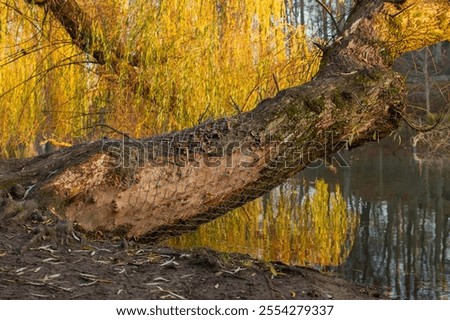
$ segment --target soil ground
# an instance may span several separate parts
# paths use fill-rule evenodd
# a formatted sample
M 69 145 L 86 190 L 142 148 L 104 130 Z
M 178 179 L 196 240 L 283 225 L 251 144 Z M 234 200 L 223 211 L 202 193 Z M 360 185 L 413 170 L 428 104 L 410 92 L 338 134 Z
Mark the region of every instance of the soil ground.
M 3 197 L 0 207 L 0 299 L 381 299 L 386 298 L 377 290 L 358 286 L 334 275 L 325 274 L 309 268 L 288 266 L 277 262 L 268 263 L 253 259 L 246 255 L 218 253 L 206 248 L 198 248 L 191 250 L 178 250 L 165 247 L 125 241 L 120 239 L 100 240 L 85 236 L 65 221 L 61 221 L 49 212 L 39 211 L 31 205 L 15 206 Z

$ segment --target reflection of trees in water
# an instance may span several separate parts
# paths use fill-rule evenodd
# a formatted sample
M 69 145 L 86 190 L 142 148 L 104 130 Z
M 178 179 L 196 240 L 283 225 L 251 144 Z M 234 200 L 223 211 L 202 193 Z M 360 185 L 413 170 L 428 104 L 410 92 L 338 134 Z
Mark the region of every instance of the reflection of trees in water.
M 345 264 L 337 269 L 345 273 L 347 277 L 363 283 L 381 287 L 388 287 L 393 297 L 405 298 L 432 299 L 446 298 L 450 297 L 448 285 L 450 278 L 449 222 L 450 214 L 450 167 L 443 162 L 426 162 L 419 166 L 410 156 L 385 144 L 372 146 L 359 151 L 349 153 L 347 156 L 359 160 L 351 162 L 350 168 L 341 168 L 335 176 L 322 169 L 303 173 L 306 178 L 324 177 L 326 181 L 347 181 L 346 187 L 350 189 L 349 205 L 356 208 L 361 213 L 360 224 L 354 246 Z
M 287 183 L 275 189 L 263 197 L 244 206 L 227 215 L 199 228 L 195 233 L 183 236 L 169 241 L 171 245 L 184 247 L 201 246 L 207 246 L 222 251 L 229 251 L 243 252 L 265 260 L 276 260 L 299 265 L 338 265 L 345 261 L 353 242 L 357 223 L 357 215 L 347 210 L 347 205 L 341 193 L 338 185 L 333 193 L 328 191 L 328 185 L 322 181 L 317 181 L 313 187 L 308 185 L 304 183 Z
M 448 285 L 450 278 L 450 166 L 444 162 L 424 162 L 418 165 L 407 151 L 385 142 L 355 150 L 344 155 L 350 167 L 337 169 L 336 173 L 324 168 L 309 169 L 265 196 L 206 226 L 202 227 L 194 234 L 171 240 L 171 244 L 182 246 L 209 246 L 222 251 L 233 251 L 249 253 L 254 256 L 270 260 L 275 259 L 294 264 L 312 264 L 333 265 L 348 278 L 369 285 L 386 288 L 394 297 L 436 299 L 450 297 Z M 328 210 L 330 192 L 319 184 L 311 187 L 309 182 L 322 178 L 331 185 L 342 185 L 342 192 L 336 188 L 334 210 Z M 357 216 L 348 212 L 359 212 Z M 308 200 L 310 194 L 316 195 Z M 356 219 L 359 215 L 359 225 Z

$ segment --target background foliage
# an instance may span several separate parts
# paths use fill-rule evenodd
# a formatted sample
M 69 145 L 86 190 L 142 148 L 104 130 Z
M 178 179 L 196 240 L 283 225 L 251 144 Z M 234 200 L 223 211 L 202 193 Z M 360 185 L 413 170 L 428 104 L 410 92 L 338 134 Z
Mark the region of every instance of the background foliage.
M 137 137 L 184 128 L 206 120 L 252 109 L 258 101 L 274 95 L 280 89 L 308 81 L 317 71 L 321 53 L 310 40 L 326 45 L 333 41 L 351 11 L 354 0 L 151 0 L 77 0 L 76 2 L 89 18 L 93 33 L 89 45 L 91 49 L 101 51 L 104 59 L 101 64 L 76 46 L 62 25 L 47 8 L 31 4 L 24 0 L 5 0 L 0 5 L 0 101 L 2 113 L 0 117 L 0 156 L 5 157 L 34 155 L 46 141 L 62 146 L 113 134 L 108 126 Z M 384 41 L 388 42 L 392 58 L 406 51 L 418 48 L 429 43 L 449 39 L 450 12 L 447 0 L 408 0 L 403 6 L 388 4 L 385 15 L 377 18 L 377 26 Z
M 103 134 L 102 125 L 106 124 L 137 137 L 183 128 L 206 120 L 250 109 L 260 100 L 275 94 L 279 88 L 301 83 L 311 78 L 318 66 L 317 52 L 308 47 L 304 27 L 286 23 L 284 1 L 276 0 L 252 1 L 248 0 L 230 1 L 221 0 L 213 1 L 194 0 L 158 1 L 136 0 L 79 1 L 80 7 L 91 17 L 94 28 L 93 47 L 104 52 L 106 63 L 102 66 L 74 45 L 64 28 L 44 9 L 18 1 L 8 0 L 1 5 L 0 99 L 4 116 L 0 117 L 0 153 L 4 156 L 19 156 L 33 153 L 37 143 L 50 138 L 55 142 L 77 142 L 81 140 L 100 138 Z M 123 59 L 117 61 L 117 50 Z

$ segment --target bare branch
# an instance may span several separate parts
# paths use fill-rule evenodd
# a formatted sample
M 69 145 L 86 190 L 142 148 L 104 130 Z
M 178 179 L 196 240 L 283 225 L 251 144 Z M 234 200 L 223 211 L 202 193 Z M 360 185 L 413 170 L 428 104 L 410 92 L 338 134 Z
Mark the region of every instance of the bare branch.
M 105 64 L 107 61 L 106 57 L 107 53 L 100 49 L 105 47 L 102 43 L 98 43 L 98 41 L 95 37 L 95 33 L 93 23 L 89 15 L 84 12 L 78 4 L 76 0 L 43 0 L 39 1 L 31 0 L 24 0 L 30 4 L 48 8 L 53 15 L 61 24 L 65 29 L 73 41 L 73 43 L 77 46 L 84 52 L 90 55 L 100 64 Z M 108 47 L 113 48 L 111 61 L 110 62 L 115 70 L 119 61 L 124 59 L 123 50 L 122 46 L 118 43 L 109 44 Z M 131 57 L 128 62 L 132 66 L 136 66 L 140 64 L 138 57 Z
M 326 12 L 330 17 L 337 31 L 337 33 L 340 33 L 342 31 L 341 28 L 337 22 L 333 14 L 332 13 L 330 8 L 320 0 L 315 0 Z
M 106 62 L 104 52 L 94 49 L 93 50 L 94 38 L 93 24 L 90 18 L 79 6 L 75 0 L 50 0 L 37 2 L 34 0 L 25 0 L 30 4 L 44 6 L 48 8 L 65 29 L 70 36 L 74 43 L 76 45 L 83 51 L 95 58 L 99 63 L 103 64 Z
M 107 124 L 103 123 L 97 123 L 90 126 L 84 127 L 80 130 L 87 130 L 99 127 L 103 127 L 108 129 L 112 132 L 120 134 L 121 136 L 126 138 L 130 140 L 136 140 L 126 133 L 115 128 Z

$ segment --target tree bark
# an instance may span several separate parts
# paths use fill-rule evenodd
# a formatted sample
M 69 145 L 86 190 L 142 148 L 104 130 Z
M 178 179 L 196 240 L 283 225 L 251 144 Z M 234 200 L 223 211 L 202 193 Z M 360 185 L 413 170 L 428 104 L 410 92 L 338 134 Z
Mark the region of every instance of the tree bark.
M 108 62 L 117 73 L 119 61 L 126 59 L 130 66 L 138 66 L 141 62 L 134 56 L 129 58 L 124 56 L 124 50 L 121 44 L 116 41 L 113 43 L 107 43 L 104 39 L 102 40 L 95 36 L 94 24 L 92 20 L 89 16 L 78 4 L 76 0 L 43 0 L 39 1 L 33 0 L 25 0 L 28 4 L 44 7 L 48 9 L 64 28 L 72 40 L 74 44 L 84 52 L 90 55 L 99 64 L 105 64 Z M 105 52 L 105 48 L 109 48 L 111 52 Z
M 339 40 L 325 50 L 320 71 L 311 82 L 279 92 L 275 97 L 260 102 L 254 110 L 231 117 L 207 122 L 193 128 L 144 139 L 104 140 L 82 144 L 55 153 L 22 160 L 0 161 L 0 188 L 7 190 L 18 183 L 29 189 L 22 200 L 33 199 L 62 217 L 71 220 L 87 232 L 105 232 L 151 242 L 188 231 L 262 195 L 314 161 L 333 153 L 345 146 L 355 147 L 369 141 L 381 139 L 397 128 L 405 105 L 405 88 L 403 78 L 390 70 L 380 53 L 383 49 L 377 39 L 372 24 L 372 16 L 382 9 L 382 1 L 359 1 Z

